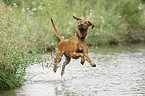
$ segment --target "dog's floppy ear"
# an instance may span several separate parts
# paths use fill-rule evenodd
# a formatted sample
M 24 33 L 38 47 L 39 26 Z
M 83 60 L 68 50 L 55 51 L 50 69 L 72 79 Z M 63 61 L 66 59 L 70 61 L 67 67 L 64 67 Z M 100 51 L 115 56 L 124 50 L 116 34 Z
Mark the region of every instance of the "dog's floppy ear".
M 92 26 L 92 29 L 95 27 L 94 24 L 89 21 L 87 22 L 91 25 L 89 26 Z
M 81 20 L 81 19 L 74 16 L 72 17 L 78 21 L 79 20 Z

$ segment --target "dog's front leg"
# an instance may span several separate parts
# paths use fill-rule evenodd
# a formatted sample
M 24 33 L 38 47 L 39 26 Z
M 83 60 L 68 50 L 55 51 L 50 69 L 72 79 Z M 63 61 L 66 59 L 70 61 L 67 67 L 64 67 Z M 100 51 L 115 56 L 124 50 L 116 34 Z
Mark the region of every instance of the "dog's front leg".
M 85 57 L 83 56 L 86 56 L 82 53 L 78 53 L 74 52 L 71 54 L 72 58 L 79 57 L 81 57 L 81 64 L 83 65 L 85 61 Z
M 92 62 L 92 61 L 88 55 L 88 50 L 86 45 L 83 50 L 84 56 L 85 54 L 86 59 L 90 64 L 92 67 L 96 67 L 96 64 Z
M 76 51 L 72 51 L 71 54 L 72 59 L 73 58 L 80 57 L 82 57 L 83 59 L 84 55 L 83 53 L 77 53 Z
M 96 67 L 96 64 L 93 63 L 88 55 L 89 54 L 85 54 L 86 59 L 90 64 L 92 67 Z
M 85 61 L 84 55 L 82 58 L 81 56 L 81 64 L 83 65 Z

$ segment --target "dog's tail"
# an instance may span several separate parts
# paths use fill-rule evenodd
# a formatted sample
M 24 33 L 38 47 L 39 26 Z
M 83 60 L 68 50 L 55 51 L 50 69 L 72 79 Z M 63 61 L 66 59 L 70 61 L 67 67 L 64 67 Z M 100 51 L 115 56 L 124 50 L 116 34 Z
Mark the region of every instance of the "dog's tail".
M 57 36 L 60 40 L 64 40 L 64 38 L 62 38 L 62 37 L 57 31 L 52 18 L 51 17 L 51 22 L 54 29 Z

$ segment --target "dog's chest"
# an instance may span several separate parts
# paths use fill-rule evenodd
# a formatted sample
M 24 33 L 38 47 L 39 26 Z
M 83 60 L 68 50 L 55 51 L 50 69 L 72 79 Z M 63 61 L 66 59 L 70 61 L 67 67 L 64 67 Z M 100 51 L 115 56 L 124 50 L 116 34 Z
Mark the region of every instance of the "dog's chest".
M 75 51 L 78 53 L 83 53 L 83 49 L 81 48 L 79 48 Z
M 77 47 L 77 51 L 76 49 L 77 53 L 82 53 L 83 51 L 83 49 L 84 45 L 82 44 L 78 44 Z

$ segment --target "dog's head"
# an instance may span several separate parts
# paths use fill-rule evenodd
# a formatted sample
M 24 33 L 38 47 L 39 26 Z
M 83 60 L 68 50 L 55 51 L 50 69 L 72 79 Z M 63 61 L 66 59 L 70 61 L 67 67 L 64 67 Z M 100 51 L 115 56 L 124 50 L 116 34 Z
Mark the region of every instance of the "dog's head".
M 77 20 L 78 24 L 78 28 L 80 31 L 87 30 L 89 26 L 92 26 L 92 30 L 94 28 L 94 24 L 89 21 L 86 21 L 81 19 L 74 16 L 72 17 Z

